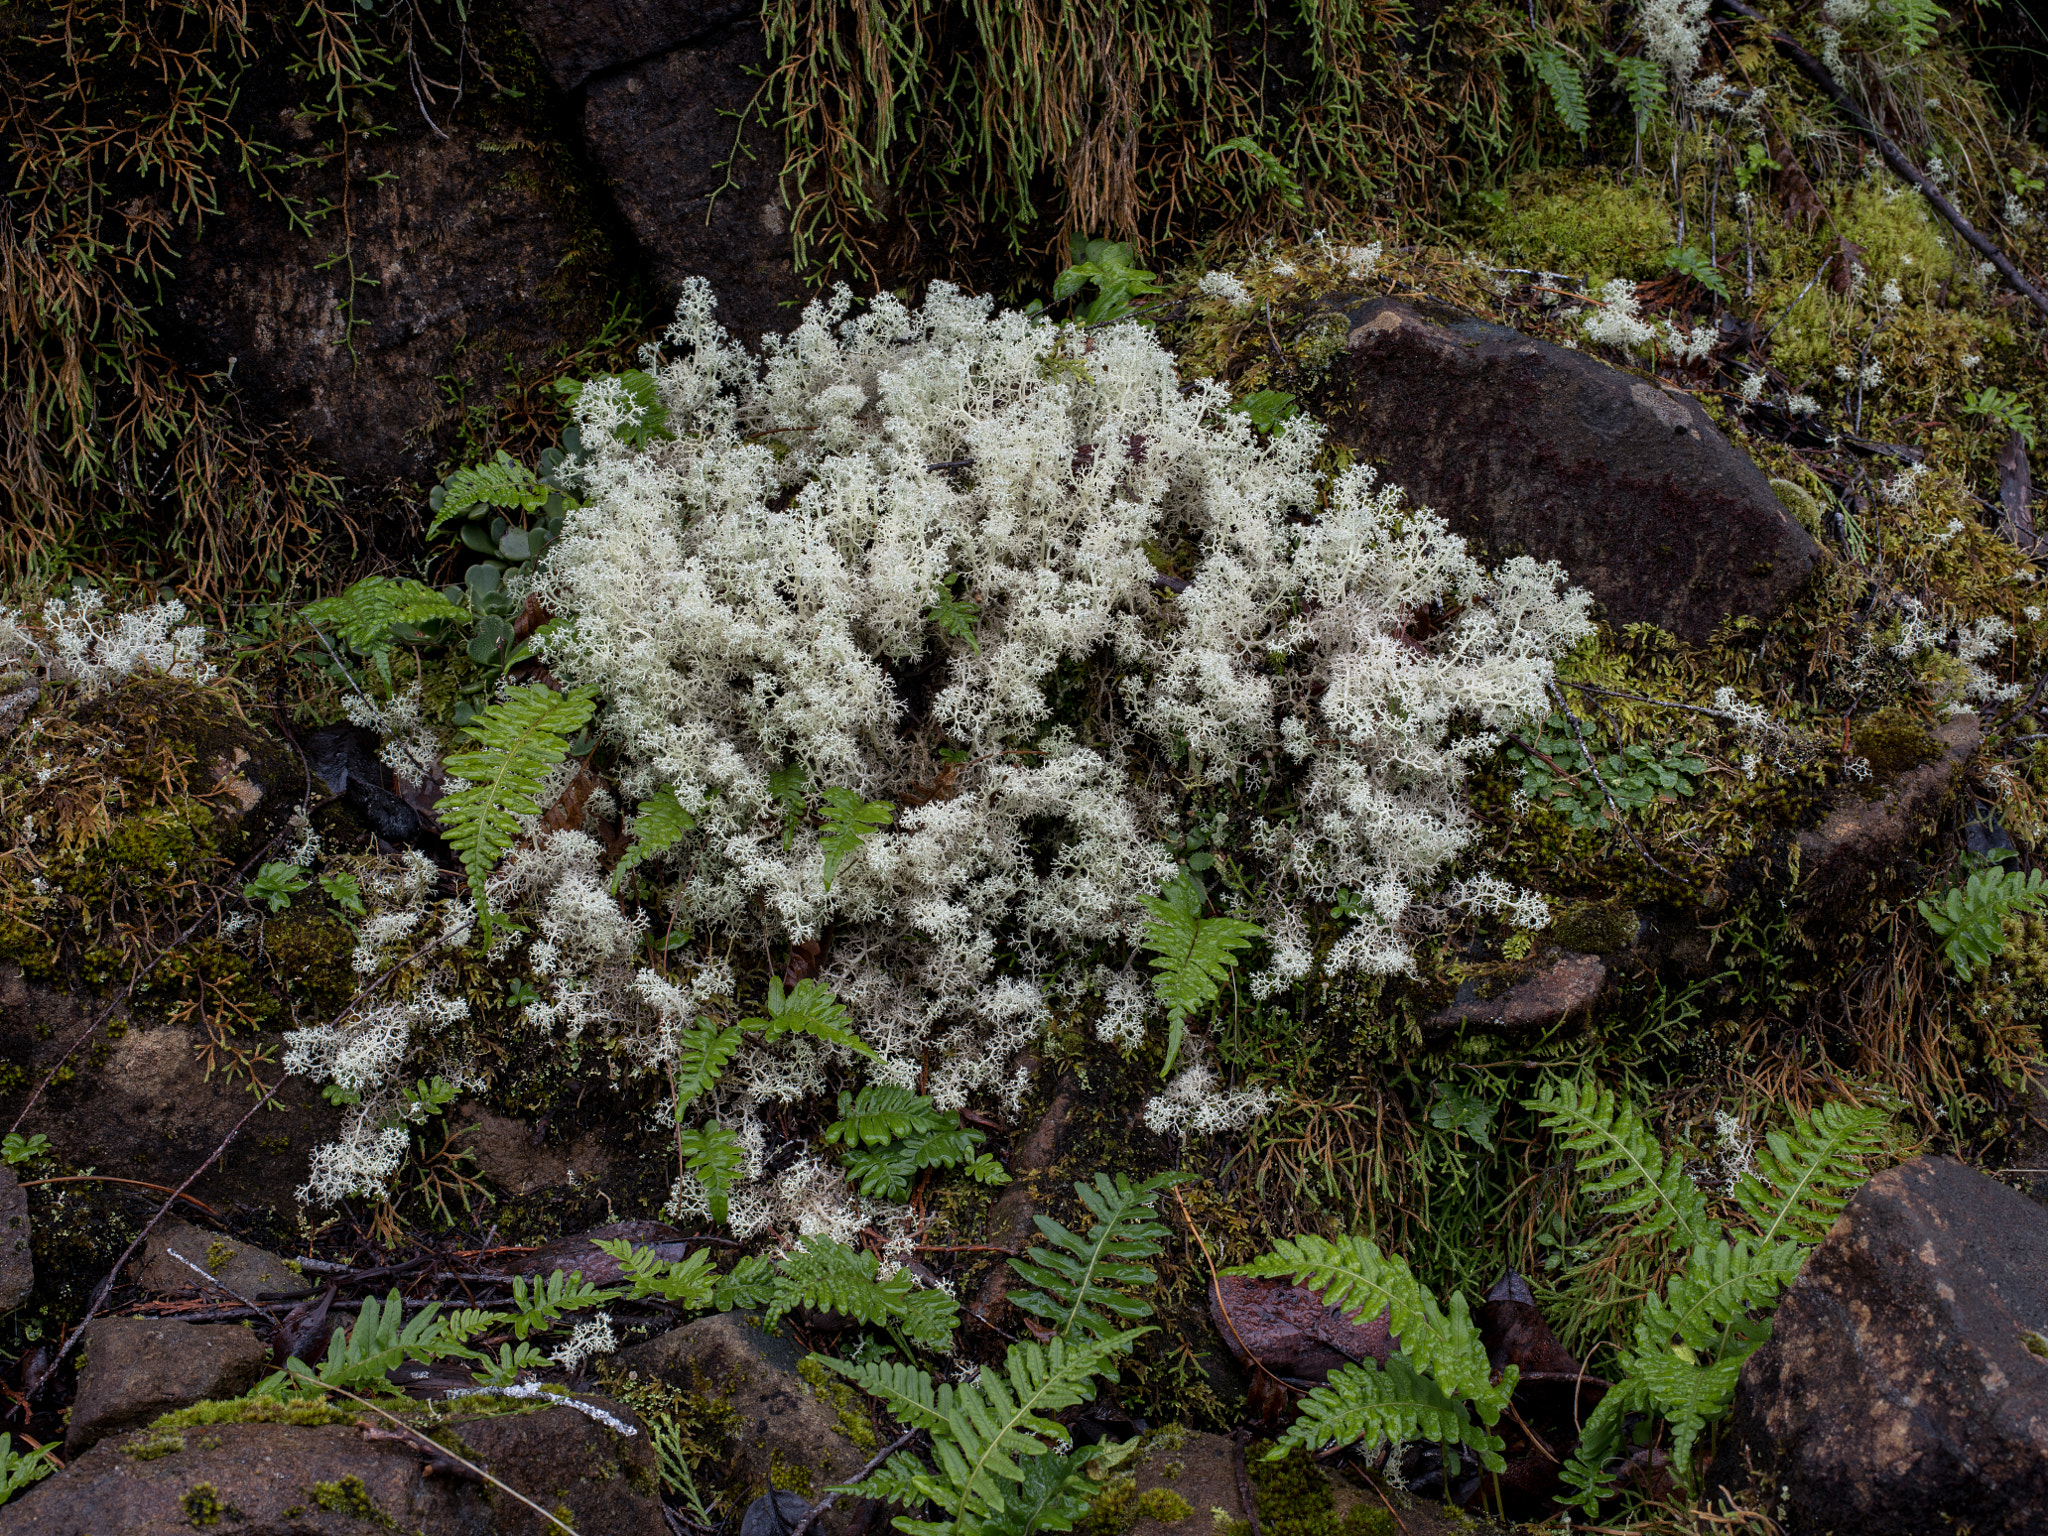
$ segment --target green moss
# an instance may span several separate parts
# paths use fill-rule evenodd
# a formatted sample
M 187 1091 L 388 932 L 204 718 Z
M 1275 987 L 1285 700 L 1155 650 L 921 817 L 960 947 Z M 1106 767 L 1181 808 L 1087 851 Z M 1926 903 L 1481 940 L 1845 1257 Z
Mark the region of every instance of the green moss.
M 1662 272 L 1675 235 L 1670 207 L 1647 190 L 1618 186 L 1602 179 L 1561 177 L 1553 172 L 1540 172 L 1518 179 L 1511 189 L 1506 209 L 1491 221 L 1486 234 L 1497 251 L 1522 265 L 1584 276 L 1596 284 L 1616 275 L 1642 279 Z
M 1789 480 L 1773 478 L 1769 483 L 1780 502 L 1809 534 L 1819 538 L 1822 532 L 1820 508 L 1814 496 L 1803 487 Z
M 237 1250 L 231 1245 L 216 1237 L 209 1245 L 205 1258 L 206 1266 L 210 1273 L 217 1274 L 233 1259 Z
M 171 1435 L 186 1429 L 213 1425 L 258 1423 L 295 1425 L 304 1427 L 353 1422 L 356 1412 L 327 1404 L 324 1400 L 289 1400 L 257 1394 L 234 1399 L 204 1401 L 160 1416 L 148 1426 L 148 1435 Z
M 314 1504 L 323 1510 L 376 1524 L 391 1529 L 395 1523 L 376 1506 L 360 1477 L 350 1473 L 339 1480 L 312 1484 L 310 1492 Z
M 1628 948 L 1636 939 L 1639 923 L 1636 912 L 1618 902 L 1576 902 L 1559 909 L 1543 936 L 1567 950 L 1587 954 L 1611 954 Z
M 1911 711 L 1896 707 L 1881 711 L 1867 720 L 1852 722 L 1851 735 L 1855 751 L 1870 763 L 1873 784 L 1881 784 L 1941 756 L 1944 749 L 1928 727 Z
M 137 1460 L 152 1460 L 183 1452 L 187 1447 L 183 1437 L 174 1431 L 153 1428 L 123 1445 L 124 1453 Z
M 799 1361 L 798 1370 L 816 1398 L 834 1410 L 837 1417 L 837 1427 L 842 1435 L 864 1453 L 872 1455 L 879 1444 L 863 1400 L 846 1381 L 831 1374 L 819 1363 L 816 1354 Z
M 1953 261 L 1921 197 L 1909 194 L 1890 198 L 1876 188 L 1854 187 L 1835 209 L 1835 223 L 1843 236 L 1863 250 L 1862 264 L 1874 283 L 1897 280 L 1910 298 L 1919 296 L 1916 290 L 1933 287 L 1948 275 Z
M 769 1480 L 771 1488 L 788 1490 L 807 1498 L 811 1498 L 816 1479 L 814 1470 L 805 1464 L 786 1461 L 779 1451 L 771 1451 L 770 1459 Z
M 1131 1511 L 1135 1519 L 1149 1519 L 1169 1524 L 1187 1519 L 1193 1512 L 1192 1506 L 1185 1498 L 1168 1489 L 1155 1487 L 1139 1493 L 1132 1502 Z
M 220 1498 L 217 1488 L 209 1482 L 200 1482 L 189 1489 L 180 1500 L 180 1505 L 190 1524 L 196 1528 L 210 1527 L 219 1523 L 227 1509 Z

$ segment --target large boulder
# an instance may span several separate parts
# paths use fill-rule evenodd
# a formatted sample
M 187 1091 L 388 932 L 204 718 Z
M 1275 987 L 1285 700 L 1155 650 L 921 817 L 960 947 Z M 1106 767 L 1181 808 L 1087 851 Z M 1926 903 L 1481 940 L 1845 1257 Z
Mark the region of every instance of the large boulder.
M 719 320 L 748 343 L 791 328 L 804 291 L 795 275 L 787 211 L 781 193 L 782 146 L 751 111 L 765 54 L 760 28 L 747 27 L 602 75 L 586 86 L 583 127 L 588 151 L 607 177 L 615 204 L 631 227 L 659 284 L 673 293 L 690 277 L 706 277 L 720 297 Z
M 269 1349 L 253 1330 L 236 1324 L 207 1326 L 160 1318 L 98 1318 L 88 1326 L 83 1342 L 84 1358 L 65 1436 L 65 1456 L 75 1458 L 113 1432 L 142 1427 L 169 1412 L 208 1399 L 236 1399 L 256 1385 L 269 1365 Z
M 1590 356 L 1432 305 L 1427 316 L 1401 300 L 1381 297 L 1343 310 L 1349 343 L 1310 405 L 1338 443 L 1381 469 L 1416 502 L 1431 506 L 1492 562 L 1518 553 L 1561 562 L 1615 624 L 1650 622 L 1687 641 L 1703 642 L 1725 617 L 1769 618 L 1800 588 L 1819 558 L 1816 544 L 1783 508 L 1756 464 L 1721 434 L 1696 400 L 1608 366 Z
M 560 1528 L 493 1486 L 430 1469 L 428 1457 L 383 1426 L 368 1431 L 352 1422 L 357 1410 L 309 1409 L 257 1400 L 227 1407 L 221 1422 L 178 1423 L 178 1416 L 134 1434 L 110 1437 L 0 1510 L 0 1536 L 179 1536 L 214 1527 L 237 1536 L 307 1536 L 316 1532 L 395 1530 L 425 1536 L 541 1536 Z M 620 1405 L 594 1399 L 592 1404 L 633 1432 L 628 1435 L 566 1406 L 506 1414 L 451 1414 L 423 1427 L 439 1442 L 563 1519 L 582 1536 L 666 1536 L 651 1445 L 645 1432 Z M 234 1422 L 238 1407 L 259 1422 Z M 261 1422 L 292 1415 L 309 1422 Z
M 1977 1536 L 2040 1532 L 2048 1497 L 2048 1213 L 2018 1193 L 1950 1159 L 1924 1156 L 1877 1175 L 1856 1193 L 1779 1306 L 1770 1340 L 1747 1362 L 1708 1489 L 1737 1488 L 1754 1478 L 1770 1512 L 1792 1536 L 1951 1536 L 1965 1527 Z

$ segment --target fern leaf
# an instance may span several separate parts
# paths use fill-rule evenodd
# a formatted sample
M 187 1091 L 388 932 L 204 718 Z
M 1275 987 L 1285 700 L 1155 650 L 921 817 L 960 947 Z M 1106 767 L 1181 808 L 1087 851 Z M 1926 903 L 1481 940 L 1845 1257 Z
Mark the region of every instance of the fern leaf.
M 632 821 L 632 843 L 615 868 L 609 884 L 615 894 L 627 875 L 638 866 L 669 851 L 696 825 L 695 817 L 681 806 L 671 788 L 664 787 L 649 799 L 641 803 Z
M 1886 1117 L 1881 1111 L 1837 1102 L 1826 1104 L 1794 1123 L 1789 1133 L 1770 1133 L 1755 1158 L 1755 1170 L 1740 1180 L 1733 1194 L 1737 1204 L 1757 1227 L 1763 1244 L 1789 1237 L 1809 1245 L 1821 1241 L 1853 1191 L 1867 1177 L 1866 1160 L 1883 1152 Z
M 872 1085 L 862 1088 L 857 1097 L 843 1091 L 838 1098 L 839 1119 L 829 1124 L 821 1136 L 827 1144 L 874 1146 L 941 1129 L 957 1124 L 957 1117 L 935 1111 L 931 1099 L 904 1088 L 887 1085 Z
M 418 625 L 439 620 L 469 621 L 470 610 L 418 581 L 374 576 L 357 581 L 339 595 L 306 605 L 300 612 L 312 624 L 329 627 L 358 654 L 366 656 L 389 650 L 394 642 L 391 631 L 394 625 Z
M 1569 130 L 1583 141 L 1590 130 L 1590 116 L 1582 77 L 1578 68 L 1561 50 L 1546 47 L 1530 55 L 1534 71 L 1547 88 L 1560 118 Z
M 767 1001 L 768 1017 L 743 1019 L 739 1027 L 745 1030 L 763 1030 L 766 1041 L 791 1033 L 801 1033 L 879 1060 L 877 1052 L 860 1040 L 850 1027 L 850 1012 L 827 987 L 807 977 L 786 993 L 779 977 L 770 976 Z
M 836 1311 L 860 1323 L 900 1326 L 907 1338 L 927 1347 L 942 1346 L 957 1324 L 958 1302 L 944 1290 L 919 1288 L 907 1271 L 900 1270 L 885 1279 L 878 1278 L 879 1265 L 876 1256 L 822 1236 L 813 1236 L 782 1262 L 765 1319 L 771 1326 L 787 1312 L 799 1306 L 821 1311 Z
M 1028 1536 L 1041 1531 L 1070 1531 L 1089 1514 L 1100 1490 L 1084 1469 L 1104 1448 L 1098 1445 L 1028 1458 L 1021 1464 L 1023 1476 L 1017 1489 L 1006 1497 L 1002 1514 L 983 1520 L 968 1516 L 954 1523 L 953 1536 Z
M 1665 67 L 1657 60 L 1645 57 L 1620 57 L 1609 53 L 1606 58 L 1617 70 L 1618 79 L 1632 107 L 1636 132 L 1642 132 L 1657 114 L 1665 94 Z
M 573 410 L 592 385 L 608 384 L 615 387 L 625 398 L 627 417 L 611 429 L 626 447 L 638 449 L 655 439 L 672 439 L 674 435 L 668 425 L 668 410 L 660 396 L 657 382 L 653 376 L 641 370 L 631 369 L 617 374 L 596 376 L 589 380 L 562 379 L 555 382 L 555 388 Z
M 1625 1378 L 1610 1388 L 1583 1425 L 1577 1446 L 1559 1476 L 1575 1492 L 1559 1496 L 1562 1503 L 1576 1507 L 1589 1517 L 1598 1516 L 1601 1503 L 1615 1494 L 1615 1475 L 1607 1465 L 1622 1454 L 1626 1415 L 1648 1408 L 1640 1383 Z
M 657 1257 L 650 1247 L 636 1247 L 628 1240 L 593 1239 L 594 1247 L 619 1261 L 623 1275 L 631 1283 L 627 1299 L 657 1298 L 695 1310 L 710 1308 L 716 1297 L 720 1277 L 710 1270 L 710 1251 L 702 1248 L 679 1261 L 666 1261 Z
M 711 1020 L 700 1018 L 692 1029 L 678 1041 L 675 1073 L 676 1095 L 675 1111 L 678 1117 L 721 1078 L 726 1066 L 743 1042 L 743 1031 L 737 1027 L 721 1029 Z
M 1318 1295 L 1326 1304 L 1359 1317 L 1370 1317 L 1389 1309 L 1391 1330 L 1414 1365 L 1427 1372 L 1447 1394 L 1472 1401 L 1479 1418 L 1489 1426 L 1496 1422 L 1513 1391 L 1519 1372 L 1510 1365 L 1497 1383 L 1464 1295 L 1453 1290 L 1448 1311 L 1422 1289 L 1403 1258 L 1383 1255 L 1371 1240 L 1356 1235 L 1333 1240 L 1312 1236 L 1277 1241 L 1273 1253 L 1223 1273 L 1260 1278 L 1286 1278 Z
M 1952 888 L 1938 904 L 1922 898 L 1917 909 L 1944 943 L 1943 954 L 1963 982 L 1973 980 L 1973 970 L 1986 968 L 2004 952 L 2003 920 L 2009 913 L 2037 911 L 2048 902 L 2048 880 L 2039 869 L 2026 876 L 2015 870 L 1989 869 L 1972 872 L 1963 886 Z
M 1121 1321 L 1135 1321 L 1151 1315 L 1150 1303 L 1114 1290 L 1111 1286 L 1151 1286 L 1157 1274 L 1142 1262 L 1160 1254 L 1169 1229 L 1153 1218 L 1159 1193 L 1188 1176 L 1172 1171 L 1134 1185 L 1124 1174 L 1097 1174 L 1093 1183 L 1077 1182 L 1073 1190 L 1095 1219 L 1085 1239 L 1047 1215 L 1034 1216 L 1035 1224 L 1054 1247 L 1035 1247 L 1009 1263 L 1021 1277 L 1042 1290 L 1010 1293 L 1011 1302 L 1048 1322 L 1062 1339 L 1108 1338 Z
M 1149 963 L 1157 972 L 1153 979 L 1154 991 L 1169 1009 L 1169 1040 L 1162 1077 L 1172 1070 L 1188 1017 L 1218 999 L 1221 985 L 1237 962 L 1237 953 L 1264 934 L 1257 924 L 1226 918 L 1203 919 L 1200 913 L 1205 897 L 1201 884 L 1185 869 L 1160 897 L 1141 899 L 1150 916 L 1140 946 L 1155 956 Z
M 430 540 L 446 522 L 466 514 L 480 504 L 511 511 L 530 512 L 544 506 L 551 491 L 529 468 L 515 461 L 501 447 L 493 459 L 481 465 L 457 470 L 437 488 L 439 494 L 435 499 L 436 514 L 426 533 Z
M 855 791 L 828 786 L 822 792 L 826 804 L 821 819 L 820 841 L 824 857 L 824 883 L 828 889 L 844 861 L 868 839 L 893 822 L 893 808 L 885 802 L 865 802 Z
M 493 928 L 485 881 L 517 833 L 519 817 L 541 814 L 536 799 L 547 771 L 566 756 L 569 737 L 586 723 L 596 707 L 589 693 L 559 694 L 538 685 L 517 688 L 463 730 L 477 743 L 476 748 L 447 758 L 446 770 L 471 782 L 468 787 L 445 796 L 435 806 L 446 837 L 467 870 L 484 940 L 488 943 Z
M 1717 1236 L 1719 1229 L 1708 1213 L 1707 1198 L 1684 1172 L 1681 1156 L 1667 1154 L 1648 1130 L 1634 1106 L 1587 1075 L 1575 1080 L 1547 1079 L 1524 1107 L 1536 1110 L 1541 1120 L 1578 1159 L 1580 1171 L 1593 1179 L 1580 1187 L 1584 1195 L 1609 1197 L 1609 1211 L 1637 1219 L 1639 1229 L 1648 1233 L 1671 1231 L 1678 1241 L 1690 1246 Z
M 743 1258 L 736 1263 L 732 1271 L 718 1279 L 711 1310 L 722 1311 L 765 1308 L 773 1301 L 775 1274 L 772 1261 L 765 1256 L 756 1255 Z
M 1277 1458 L 1297 1444 L 1313 1452 L 1327 1444 L 1385 1440 L 1397 1445 L 1425 1437 L 1444 1449 L 1446 1473 L 1458 1476 L 1457 1447 L 1473 1450 L 1487 1470 L 1498 1473 L 1506 1468 L 1501 1439 L 1474 1425 L 1463 1404 L 1445 1392 L 1439 1383 L 1417 1370 L 1404 1354 L 1396 1351 L 1382 1368 L 1361 1363 L 1342 1366 L 1300 1404 L 1298 1417 L 1277 1442 L 1268 1459 Z
M 688 1170 L 698 1178 L 705 1188 L 711 1220 L 722 1225 L 728 1218 L 728 1194 L 744 1162 L 744 1152 L 736 1133 L 716 1123 L 706 1126 L 679 1130 L 676 1134 L 679 1154 Z
M 1935 41 L 1940 22 L 1948 18 L 1949 12 L 1931 0 L 1887 0 L 1880 10 L 1892 23 L 1902 44 L 1909 56 L 1923 51 Z

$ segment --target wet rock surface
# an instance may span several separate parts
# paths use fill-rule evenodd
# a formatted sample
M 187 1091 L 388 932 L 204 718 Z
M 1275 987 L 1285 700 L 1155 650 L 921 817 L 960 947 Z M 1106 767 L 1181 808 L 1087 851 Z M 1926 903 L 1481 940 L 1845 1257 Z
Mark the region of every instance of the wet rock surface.
M 759 0 L 681 0 L 675 4 L 658 0 L 514 0 L 521 25 L 532 40 L 552 81 L 562 91 L 574 91 L 598 74 L 664 54 L 732 26 L 754 20 L 760 14 Z
M 35 1274 L 30 1239 L 30 1215 L 27 1195 L 12 1167 L 0 1165 L 0 1312 L 8 1311 L 21 1304 L 34 1289 Z
M 475 1104 L 460 1104 L 453 1113 L 454 1123 L 469 1127 L 461 1142 L 474 1156 L 479 1173 L 515 1197 L 586 1179 L 601 1179 L 611 1167 L 611 1155 L 600 1138 L 587 1134 L 565 1146 L 548 1144 L 541 1130 L 525 1122 L 493 1113 Z
M 1862 898 L 1898 878 L 1900 861 L 1930 833 L 1932 820 L 1947 803 L 1982 738 L 1981 723 L 1975 713 L 1952 715 L 1930 733 L 1939 756 L 1896 775 L 1874 798 L 1848 797 L 1817 826 L 1798 834 L 1802 874 L 1815 891 L 1846 901 Z
M 814 1383 L 799 1369 L 802 1354 L 787 1340 L 764 1331 L 741 1312 L 703 1318 L 619 1353 L 611 1363 L 614 1370 L 661 1382 L 709 1401 L 732 1423 L 729 1442 L 734 1476 L 749 1503 L 775 1486 L 821 1490 L 854 1476 L 877 1448 L 856 1394 L 822 1371 Z M 869 1528 L 876 1511 L 871 1501 L 843 1499 L 826 1512 L 812 1528 L 823 1536 L 852 1536 Z
M 425 1536 L 528 1536 L 559 1529 L 538 1513 L 489 1485 L 426 1472 L 426 1457 L 408 1444 L 370 1437 L 355 1424 L 224 1423 L 174 1431 L 150 1430 L 110 1438 L 0 1510 L 0 1536 L 158 1536 L 215 1528 L 245 1536 L 302 1536 L 314 1532 L 400 1530 Z M 442 1441 L 548 1510 L 560 1510 L 580 1536 L 664 1536 L 651 1443 L 626 1409 L 594 1399 L 636 1431 L 629 1437 L 564 1406 L 495 1417 L 452 1416 L 433 1429 Z
M 1857 1192 L 1779 1306 L 1770 1339 L 1747 1363 L 1707 1488 L 1739 1488 L 1754 1478 L 1772 1514 L 1788 1532 L 1917 1536 L 1968 1529 L 1978 1536 L 2039 1531 L 2048 1502 L 2048 1357 L 2048 1337 L 2048 1215 L 2024 1196 L 1948 1158 L 1920 1157 L 1875 1176 Z
M 1330 426 L 1331 439 L 1377 465 L 1415 501 L 1432 507 L 1491 564 L 1516 553 L 1557 560 L 1598 599 L 1611 623 L 1653 623 L 1688 641 L 1701 642 L 1728 616 L 1768 617 L 1781 608 L 1814 569 L 1819 549 L 1782 506 L 1754 462 L 1721 434 L 1698 403 L 1573 351 L 1432 305 L 1426 313 L 1396 299 L 1377 299 L 1346 309 L 1349 344 L 1314 412 Z
M 1466 1022 L 1479 1023 L 1505 1029 L 1531 1030 L 1554 1024 L 1576 1013 L 1589 1013 L 1608 979 L 1606 964 L 1597 956 L 1563 952 L 1532 974 L 1493 996 L 1481 996 L 1479 987 L 1468 981 L 1450 1007 L 1431 1017 L 1430 1025 L 1440 1027 Z
M 66 1458 L 75 1458 L 110 1434 L 143 1427 L 161 1415 L 206 1399 L 233 1399 L 250 1390 L 269 1369 L 269 1349 L 253 1330 L 234 1324 L 202 1326 L 169 1319 L 99 1318 L 88 1326 L 83 1343 L 85 1356 L 64 1444 Z
M 1308 1290 L 1277 1280 L 1221 1275 L 1210 1286 L 1210 1315 L 1222 1337 L 1245 1366 L 1284 1378 L 1317 1384 L 1345 1364 L 1369 1359 L 1382 1364 L 1399 1344 L 1390 1334 L 1386 1312 L 1369 1319 L 1350 1316 L 1324 1303 Z

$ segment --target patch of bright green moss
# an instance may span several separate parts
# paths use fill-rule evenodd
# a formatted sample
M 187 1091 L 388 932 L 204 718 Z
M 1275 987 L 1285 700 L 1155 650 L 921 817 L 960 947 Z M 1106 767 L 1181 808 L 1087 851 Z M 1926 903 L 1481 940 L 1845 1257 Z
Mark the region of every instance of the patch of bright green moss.
M 864 1453 L 871 1455 L 879 1446 L 871 1421 L 863 1406 L 863 1401 L 847 1382 L 831 1374 L 819 1363 L 816 1354 L 799 1361 L 798 1370 L 817 1398 L 835 1411 L 839 1432 Z
M 226 1512 L 226 1507 L 220 1499 L 217 1488 L 209 1482 L 200 1482 L 189 1489 L 180 1500 L 180 1505 L 190 1524 L 196 1528 L 204 1528 L 218 1524 Z
M 1646 190 L 1618 186 L 1600 179 L 1563 180 L 1548 172 L 1517 179 L 1510 191 L 1507 207 L 1488 224 L 1487 237 L 1497 253 L 1529 267 L 1584 276 L 1595 285 L 1615 276 L 1646 278 L 1662 274 L 1675 234 L 1670 206 Z
M 323 1399 L 284 1399 L 253 1393 L 242 1398 L 204 1401 L 160 1416 L 147 1427 L 149 1436 L 175 1435 L 182 1430 L 205 1426 L 255 1423 L 286 1424 L 304 1427 L 353 1422 L 356 1412 L 331 1405 Z
M 332 1482 L 315 1483 L 311 1490 L 312 1501 L 321 1509 L 391 1528 L 393 1521 L 376 1506 L 360 1477 L 350 1474 Z

